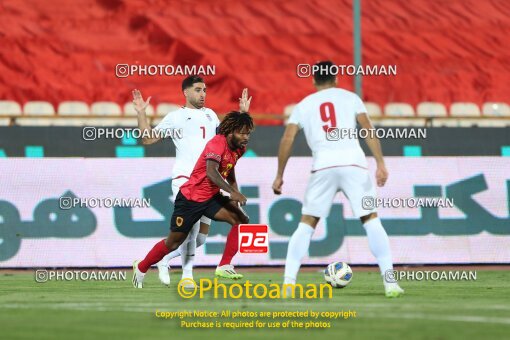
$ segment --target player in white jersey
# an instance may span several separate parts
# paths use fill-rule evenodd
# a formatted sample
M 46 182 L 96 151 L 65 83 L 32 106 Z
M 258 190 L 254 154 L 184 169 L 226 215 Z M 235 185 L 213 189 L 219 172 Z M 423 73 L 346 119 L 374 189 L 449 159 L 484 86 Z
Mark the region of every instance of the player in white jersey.
M 134 90 L 133 95 L 135 108 L 138 113 L 138 127 L 143 131 L 149 131 L 152 138 L 143 138 L 143 144 L 152 144 L 158 142 L 165 131 L 172 131 L 169 135 L 183 137 L 172 139 L 176 149 L 176 160 L 172 173 L 172 200 L 174 201 L 181 186 L 188 180 L 197 160 L 208 141 L 216 135 L 216 129 L 219 125 L 219 119 L 214 111 L 204 107 L 206 94 L 206 88 L 203 78 L 196 76 L 189 76 L 182 82 L 182 90 L 186 100 L 186 104 L 178 110 L 168 113 L 158 125 L 152 129 L 147 121 L 145 110 L 149 104 L 151 96 L 145 102 L 139 90 Z M 195 253 L 195 249 L 205 243 L 211 222 L 209 218 L 203 216 L 195 225 L 185 241 L 178 249 L 165 256 L 158 264 L 159 278 L 164 285 L 170 285 L 169 262 L 173 257 L 182 256 L 182 278 L 192 278 L 192 271 Z M 230 263 L 218 267 L 215 273 L 219 276 L 234 279 L 242 278 L 242 274 L 236 273 L 232 265 Z M 248 98 L 248 91 L 244 88 L 240 103 L 240 110 L 247 113 L 252 98 Z M 232 258 L 235 254 L 224 254 L 224 257 Z M 225 249 L 231 249 L 234 247 L 226 247 Z M 180 134 L 174 130 L 180 130 Z M 237 232 L 235 229 L 230 232 Z M 230 238 L 226 238 L 228 243 Z
M 288 121 L 287 126 L 281 141 L 278 156 L 278 170 L 273 185 L 273 192 L 279 195 L 282 191 L 284 170 L 290 155 L 295 136 L 302 127 L 313 156 L 312 174 L 306 190 L 300 223 L 289 242 L 285 268 L 284 284 L 295 284 L 302 259 L 307 255 L 312 235 L 320 219 L 328 216 L 334 197 L 341 190 L 348 199 L 355 216 L 360 219 L 367 233 L 370 250 L 376 258 L 382 275 L 386 297 L 397 297 L 404 292 L 396 282 L 385 282 L 384 275 L 386 271 L 393 270 L 393 266 L 388 237 L 374 208 L 365 209 L 361 203 L 364 196 L 376 197 L 375 188 L 369 176 L 365 155 L 360 146 L 357 138 L 351 138 L 352 134 L 348 134 L 349 138 L 341 138 L 343 129 L 356 129 L 356 122 L 364 129 L 374 129 L 364 104 L 356 94 L 336 87 L 337 83 L 336 76 L 328 73 L 332 64 L 329 60 L 315 65 L 314 84 L 317 92 L 308 96 L 296 105 Z M 376 178 L 378 186 L 383 186 L 388 177 L 379 141 L 376 137 L 371 135 L 365 140 L 377 163 Z

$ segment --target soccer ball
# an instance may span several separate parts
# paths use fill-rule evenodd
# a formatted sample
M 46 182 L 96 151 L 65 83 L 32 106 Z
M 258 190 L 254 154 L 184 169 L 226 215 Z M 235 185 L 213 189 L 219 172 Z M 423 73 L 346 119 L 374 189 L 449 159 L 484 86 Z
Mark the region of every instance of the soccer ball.
M 335 262 L 328 265 L 324 272 L 324 276 L 327 283 L 329 283 L 332 287 L 339 288 L 343 288 L 349 284 L 351 280 L 353 275 L 352 271 L 350 267 L 347 263 L 343 262 Z

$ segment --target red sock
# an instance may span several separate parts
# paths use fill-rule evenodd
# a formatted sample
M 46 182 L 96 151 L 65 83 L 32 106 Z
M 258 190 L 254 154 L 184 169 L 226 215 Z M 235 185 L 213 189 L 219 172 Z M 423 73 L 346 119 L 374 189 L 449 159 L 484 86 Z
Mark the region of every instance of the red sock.
M 238 251 L 239 246 L 238 241 L 238 225 L 233 225 L 227 237 L 227 240 L 224 252 L 221 260 L 219 266 L 222 266 L 231 263 L 232 259 L 236 254 Z
M 149 268 L 154 264 L 158 262 L 166 255 L 170 252 L 167 247 L 165 243 L 165 240 L 161 240 L 163 241 L 158 242 L 149 252 L 146 256 L 144 260 L 143 260 L 138 264 L 138 268 L 141 272 L 146 273 Z

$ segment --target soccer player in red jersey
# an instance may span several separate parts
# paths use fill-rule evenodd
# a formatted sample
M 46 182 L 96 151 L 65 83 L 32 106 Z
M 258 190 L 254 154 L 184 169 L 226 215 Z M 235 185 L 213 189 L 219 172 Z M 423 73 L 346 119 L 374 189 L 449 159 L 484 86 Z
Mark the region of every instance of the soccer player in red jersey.
M 171 220 L 170 232 L 167 238 L 159 242 L 153 247 L 142 261 L 134 261 L 133 284 L 135 288 L 142 288 L 144 276 L 150 266 L 158 262 L 167 254 L 176 249 L 183 243 L 193 226 L 203 215 L 217 221 L 227 222 L 234 227 L 240 224 L 248 223 L 249 218 L 240 207 L 246 204 L 246 197 L 240 193 L 236 180 L 234 168 L 239 158 L 244 154 L 251 132 L 254 127 L 252 118 L 248 113 L 233 111 L 228 114 L 220 124 L 218 134 L 207 143 L 196 164 L 187 182 L 182 185 L 176 198 L 174 210 Z M 230 198 L 220 193 L 220 189 L 230 194 Z M 237 248 L 237 242 L 230 242 L 233 247 Z
M 156 127 L 151 128 L 146 116 L 146 109 L 150 101 L 150 96 L 145 102 L 140 91 L 134 89 L 133 94 L 135 109 L 138 113 L 139 128 L 147 132 L 154 130 L 160 131 L 171 130 L 181 130 L 184 135 L 180 138 L 173 138 L 172 141 L 176 149 L 176 158 L 172 173 L 172 199 L 174 203 L 181 186 L 187 181 L 200 155 L 208 141 L 216 135 L 220 122 L 215 112 L 205 107 L 206 93 L 206 85 L 203 79 L 197 76 L 190 76 L 182 81 L 182 90 L 187 103 L 179 109 L 168 113 Z M 192 271 L 196 249 L 205 243 L 211 221 L 208 217 L 202 216 L 190 232 L 188 237 L 178 249 L 167 254 L 157 265 L 160 282 L 170 286 L 169 263 L 171 259 L 182 255 L 182 279 L 193 278 Z M 243 275 L 236 272 L 231 262 L 238 251 L 238 228 L 233 227 L 227 237 L 224 253 L 219 264 L 216 269 L 216 276 L 231 279 L 241 279 Z M 248 112 L 252 98 L 248 96 L 248 89 L 245 88 L 239 101 L 239 112 Z M 151 144 L 158 142 L 162 138 L 143 138 L 143 144 Z

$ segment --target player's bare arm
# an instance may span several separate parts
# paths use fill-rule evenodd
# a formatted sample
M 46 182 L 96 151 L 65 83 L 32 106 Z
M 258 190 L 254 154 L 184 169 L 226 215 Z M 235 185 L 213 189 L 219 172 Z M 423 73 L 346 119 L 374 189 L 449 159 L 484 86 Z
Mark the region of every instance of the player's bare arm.
M 150 102 L 151 97 L 149 96 L 146 101 L 144 101 L 141 92 L 136 89 L 132 91 L 133 97 L 133 104 L 135 109 L 137 113 L 138 127 L 144 135 L 150 135 L 152 129 L 147 119 L 146 114 L 146 109 Z M 152 144 L 157 142 L 162 138 L 151 138 L 144 137 L 141 143 L 145 145 Z M 145 132 L 148 131 L 149 133 Z
M 207 177 L 215 184 L 221 189 L 225 191 L 230 194 L 230 198 L 234 201 L 238 201 L 242 206 L 245 205 L 247 200 L 246 197 L 224 180 L 219 171 L 219 164 L 215 161 L 211 160 L 207 160 L 206 167 Z
M 275 194 L 280 195 L 282 192 L 283 180 L 283 176 L 287 162 L 290 157 L 295 137 L 299 130 L 298 125 L 294 124 L 288 124 L 286 128 L 283 136 L 280 142 L 278 154 L 278 168 L 275 180 L 272 187 Z
M 239 192 L 240 192 L 236 179 L 235 172 L 235 168 L 232 168 L 232 169 L 227 178 L 227 181 L 230 185 L 235 190 Z
M 375 159 L 377 164 L 376 177 L 377 185 L 381 187 L 384 186 L 388 178 L 388 172 L 385 165 L 384 161 L 381 147 L 379 139 L 371 134 L 369 134 L 365 140 L 371 152 Z M 367 114 L 366 113 L 362 113 L 357 115 L 357 120 L 360 125 L 362 129 L 374 129 L 374 128 Z
M 248 99 L 248 89 L 244 87 L 241 98 L 239 98 L 239 102 L 240 112 L 249 112 L 249 110 L 251 102 L 252 97 L 250 96 Z

